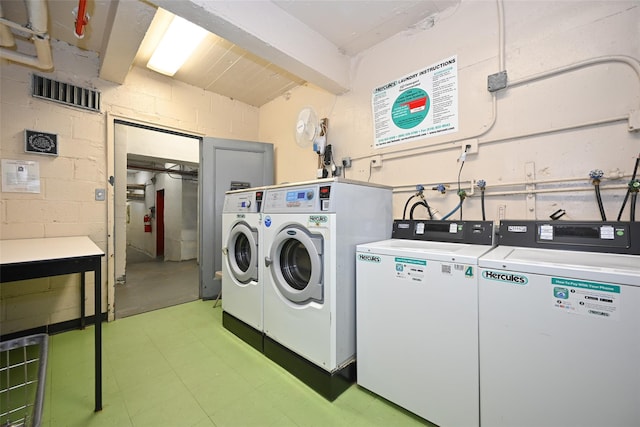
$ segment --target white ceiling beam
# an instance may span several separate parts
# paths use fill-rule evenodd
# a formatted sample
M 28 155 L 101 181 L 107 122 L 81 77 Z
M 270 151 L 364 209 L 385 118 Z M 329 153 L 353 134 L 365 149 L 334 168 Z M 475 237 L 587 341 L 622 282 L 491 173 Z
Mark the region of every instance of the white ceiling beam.
M 138 0 L 118 0 L 111 3 L 109 19 L 113 21 L 112 25 L 107 24 L 106 28 L 111 29 L 103 44 L 99 77 L 112 82 L 122 84 L 128 74 L 138 50 L 156 12 L 156 8 L 149 4 Z
M 340 52 L 338 48 L 324 37 L 278 7 L 269 0 L 247 1 L 173 0 L 149 0 L 153 3 L 202 27 L 217 35 L 321 88 L 335 94 L 346 93 L 350 87 L 349 74 L 350 58 Z

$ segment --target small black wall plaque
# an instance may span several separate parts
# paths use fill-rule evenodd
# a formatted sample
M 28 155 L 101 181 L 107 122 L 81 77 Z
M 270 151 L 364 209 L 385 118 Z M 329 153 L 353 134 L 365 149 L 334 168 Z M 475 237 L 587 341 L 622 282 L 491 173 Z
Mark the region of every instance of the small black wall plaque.
M 248 182 L 232 181 L 231 180 L 230 191 L 244 189 L 252 187 L 250 186 L 252 185 Z
M 53 134 L 29 130 L 25 130 L 25 152 L 31 153 L 58 156 L 58 146 L 57 135 Z

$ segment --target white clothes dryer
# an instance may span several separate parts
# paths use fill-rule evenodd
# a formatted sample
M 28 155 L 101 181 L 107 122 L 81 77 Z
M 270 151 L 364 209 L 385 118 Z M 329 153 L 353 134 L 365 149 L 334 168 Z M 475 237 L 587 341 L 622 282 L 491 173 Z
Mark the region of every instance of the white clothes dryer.
M 263 316 L 263 292 L 261 278 L 263 263 L 259 262 L 262 258 L 262 228 L 261 206 L 264 192 L 264 188 L 253 188 L 226 192 L 222 218 L 222 291 L 223 325 L 232 332 L 262 352 Z
M 392 188 L 334 178 L 267 188 L 264 202 L 264 248 L 265 263 L 264 286 L 264 353 L 297 376 L 329 400 L 333 400 L 353 381 L 356 339 L 355 332 L 355 248 L 357 244 L 390 237 L 392 225 Z
M 627 427 L 640 425 L 640 289 L 640 222 L 502 221 L 500 225 L 499 246 L 479 259 L 479 314 L 481 425 L 499 427 L 530 427 L 551 426 L 574 427 Z
M 493 221 L 450 221 L 394 220 L 392 239 L 357 246 L 356 270 L 357 274 L 357 344 L 358 354 L 357 384 L 440 426 L 479 427 L 478 318 L 478 259 L 493 248 L 494 238 Z

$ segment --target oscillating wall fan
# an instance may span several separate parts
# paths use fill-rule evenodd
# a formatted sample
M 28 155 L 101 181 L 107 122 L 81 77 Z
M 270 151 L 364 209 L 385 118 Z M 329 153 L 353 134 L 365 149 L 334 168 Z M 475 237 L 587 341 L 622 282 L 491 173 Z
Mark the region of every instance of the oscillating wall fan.
M 313 150 L 319 154 L 323 154 L 326 144 L 326 136 L 328 119 L 324 118 L 319 120 L 315 111 L 311 107 L 306 107 L 301 110 L 298 115 L 295 127 L 295 137 L 297 145 L 303 148 L 307 148 L 313 146 Z

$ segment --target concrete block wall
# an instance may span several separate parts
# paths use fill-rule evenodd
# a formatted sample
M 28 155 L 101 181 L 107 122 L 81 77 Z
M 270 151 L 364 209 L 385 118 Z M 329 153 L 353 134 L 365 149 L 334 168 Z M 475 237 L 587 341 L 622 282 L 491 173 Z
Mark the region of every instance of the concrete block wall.
M 109 247 L 109 210 L 113 211 L 113 194 L 109 192 L 107 201 L 94 201 L 95 188 L 109 188 L 108 179 L 112 166 L 108 165 L 108 151 L 114 149 L 108 126 L 113 126 L 113 118 L 127 119 L 161 128 L 170 128 L 188 134 L 240 139 L 258 140 L 259 109 L 237 101 L 180 83 L 143 69 L 134 69 L 122 86 L 98 78 L 99 57 L 61 42 L 53 41 L 54 71 L 46 73 L 16 64 L 0 61 L 0 159 L 37 161 L 40 166 L 41 190 L 39 194 L 15 193 L 0 193 L 0 239 L 11 239 L 87 235 L 108 255 L 103 261 L 103 311 L 113 318 L 114 282 L 107 267 L 114 260 L 113 247 Z M 79 318 L 80 310 L 79 274 L 52 278 L 2 284 L 0 295 L 0 335 Z M 90 112 L 31 97 L 31 77 L 34 73 L 79 86 L 98 89 L 102 95 L 101 113 Z M 24 154 L 24 129 L 30 129 L 57 134 L 59 139 L 59 157 Z M 85 305 L 87 315 L 93 315 L 92 277 L 88 277 Z M 126 227 L 125 216 L 114 219 Z

